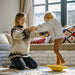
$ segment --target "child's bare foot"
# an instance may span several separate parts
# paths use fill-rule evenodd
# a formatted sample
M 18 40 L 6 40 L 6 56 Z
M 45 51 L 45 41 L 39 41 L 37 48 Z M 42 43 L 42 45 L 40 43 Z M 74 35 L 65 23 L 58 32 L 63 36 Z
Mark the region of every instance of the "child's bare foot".
M 66 64 L 65 62 L 60 64 L 62 65 L 62 66 Z
M 54 64 L 57 65 L 61 65 L 59 64 Z

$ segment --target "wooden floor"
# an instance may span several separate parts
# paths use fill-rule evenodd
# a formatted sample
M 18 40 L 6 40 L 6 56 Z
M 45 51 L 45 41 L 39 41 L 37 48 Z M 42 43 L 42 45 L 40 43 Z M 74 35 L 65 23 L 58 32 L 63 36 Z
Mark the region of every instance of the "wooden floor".
M 55 72 L 48 68 L 44 66 L 41 66 L 36 69 L 28 69 L 24 70 L 20 71 L 22 70 L 17 70 L 5 68 L 0 68 L 0 75 L 75 75 L 75 67 L 70 67 L 67 69 L 65 69 L 61 72 Z

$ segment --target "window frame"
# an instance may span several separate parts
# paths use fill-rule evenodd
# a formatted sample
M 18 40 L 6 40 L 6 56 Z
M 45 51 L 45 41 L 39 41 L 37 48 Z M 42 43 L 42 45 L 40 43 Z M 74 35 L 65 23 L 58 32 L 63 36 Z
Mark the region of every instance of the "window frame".
M 32 0 L 33 2 L 32 1 L 33 5 L 33 10 L 34 12 L 34 7 L 39 6 L 45 6 L 45 12 L 48 11 L 48 5 L 52 5 L 59 4 L 61 5 L 61 12 L 60 10 L 61 14 L 61 22 L 63 28 L 66 24 L 67 26 L 67 4 L 70 3 L 75 3 L 75 1 L 72 1 L 62 0 L 59 2 L 48 3 L 48 0 L 45 0 L 45 4 L 38 4 L 34 5 L 34 0 Z

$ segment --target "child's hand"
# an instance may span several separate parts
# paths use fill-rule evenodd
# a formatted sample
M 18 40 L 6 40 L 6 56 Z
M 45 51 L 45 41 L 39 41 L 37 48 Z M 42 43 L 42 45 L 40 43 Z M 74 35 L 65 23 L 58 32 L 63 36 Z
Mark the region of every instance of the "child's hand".
M 34 26 L 33 26 L 29 28 L 29 31 L 35 32 L 36 31 L 36 27 Z

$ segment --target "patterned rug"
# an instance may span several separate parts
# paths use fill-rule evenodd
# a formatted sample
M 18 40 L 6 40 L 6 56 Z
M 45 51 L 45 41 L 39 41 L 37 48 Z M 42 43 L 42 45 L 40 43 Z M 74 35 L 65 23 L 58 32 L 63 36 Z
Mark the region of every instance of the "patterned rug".
M 32 69 L 18 70 L 5 68 L 0 68 L 0 75 L 75 75 L 75 68 L 69 67 L 71 68 L 65 69 L 61 72 L 55 72 L 51 70 L 51 69 L 44 66 L 41 66 L 36 69 Z

